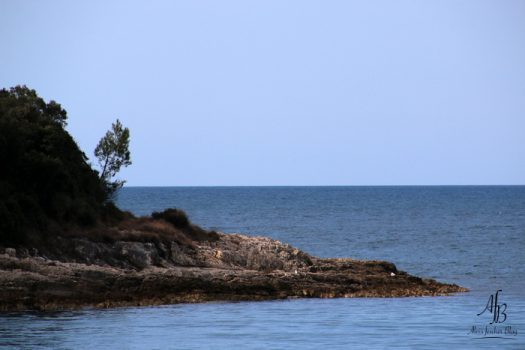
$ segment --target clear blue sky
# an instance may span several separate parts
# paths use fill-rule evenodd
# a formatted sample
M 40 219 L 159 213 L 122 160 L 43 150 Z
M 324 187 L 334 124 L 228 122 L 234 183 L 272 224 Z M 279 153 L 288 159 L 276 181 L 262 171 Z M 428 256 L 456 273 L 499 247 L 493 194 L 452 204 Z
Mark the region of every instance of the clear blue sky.
M 97 142 L 117 116 L 131 131 L 133 165 L 120 174 L 131 185 L 364 185 L 525 184 L 525 1 L 281 1 L 46 1 L 0 0 L 0 87 L 26 84 L 46 99 L 58 100 L 69 112 L 69 130 L 90 157 Z

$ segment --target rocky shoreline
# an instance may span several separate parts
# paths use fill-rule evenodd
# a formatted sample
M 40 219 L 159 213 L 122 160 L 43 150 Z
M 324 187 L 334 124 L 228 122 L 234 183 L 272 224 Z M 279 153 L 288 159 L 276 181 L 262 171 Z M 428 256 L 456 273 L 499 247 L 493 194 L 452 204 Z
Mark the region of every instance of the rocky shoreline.
M 145 305 L 216 300 L 256 300 L 299 297 L 378 297 L 441 295 L 464 291 L 461 287 L 418 278 L 397 270 L 393 264 L 379 261 L 358 261 L 350 259 L 320 259 L 280 242 L 266 238 L 220 233 L 204 229 L 192 223 L 182 209 L 170 208 L 140 218 L 115 206 L 113 199 L 123 182 L 113 179 L 120 167 L 129 165 L 129 131 L 117 121 L 101 140 L 96 151 L 99 161 L 105 160 L 100 172 L 94 169 L 66 129 L 67 113 L 56 101 L 45 102 L 35 91 L 24 86 L 0 90 L 0 154 L 4 170 L 0 176 L 0 311 L 27 310 L 53 310 L 88 306 L 103 307 L 126 305 Z
M 397 269 L 394 264 L 382 261 L 364 261 L 349 259 L 323 259 L 312 256 L 289 245 L 264 237 L 251 237 L 238 234 L 217 233 L 218 239 L 211 241 L 196 241 L 189 245 L 175 241 L 153 242 L 143 242 L 120 240 L 112 242 L 95 241 L 85 238 L 54 238 L 52 249 L 10 248 L 0 248 L 0 311 L 43 310 L 55 310 L 85 307 L 106 307 L 168 304 L 186 302 L 261 300 L 307 297 L 329 298 L 342 297 L 386 297 L 435 296 L 468 291 L 462 287 L 413 276 Z

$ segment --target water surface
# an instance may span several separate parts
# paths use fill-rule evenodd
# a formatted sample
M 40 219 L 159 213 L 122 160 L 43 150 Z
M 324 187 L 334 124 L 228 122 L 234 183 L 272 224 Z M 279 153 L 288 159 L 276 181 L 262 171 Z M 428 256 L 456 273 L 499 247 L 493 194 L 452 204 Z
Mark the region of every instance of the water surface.
M 460 284 L 471 289 L 470 293 L 447 297 L 371 299 L 297 299 L 284 301 L 192 304 L 137 308 L 125 308 L 54 313 L 17 313 L 0 317 L 0 346 L 34 348 L 72 349 L 108 347 L 121 348 L 176 349 L 259 348 L 344 349 L 351 347 L 378 349 L 389 348 L 428 349 L 449 347 L 467 349 L 500 348 L 517 349 L 525 347 L 525 186 L 445 186 L 441 187 L 141 187 L 123 189 L 118 199 L 119 206 L 140 215 L 170 207 L 184 208 L 195 223 L 217 230 L 267 236 L 289 243 L 317 256 L 388 260 L 412 274 Z M 497 334 L 503 338 L 477 339 L 479 335 L 469 334 L 472 326 L 486 327 L 492 319 L 488 311 L 479 317 L 490 295 L 501 289 L 498 302 L 507 304 L 507 320 L 497 326 L 519 331 L 517 335 Z

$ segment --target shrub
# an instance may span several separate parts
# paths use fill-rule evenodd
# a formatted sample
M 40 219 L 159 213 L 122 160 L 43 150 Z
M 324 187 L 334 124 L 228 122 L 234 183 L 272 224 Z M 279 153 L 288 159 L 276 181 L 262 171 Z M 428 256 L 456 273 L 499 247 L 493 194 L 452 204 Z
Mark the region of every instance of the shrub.
M 179 209 L 173 208 L 169 208 L 161 212 L 153 212 L 151 216 L 157 220 L 165 220 L 184 233 L 192 240 L 197 241 L 215 241 L 219 239 L 219 235 L 214 231 L 208 231 L 196 225 L 192 224 L 188 218 L 186 213 Z
M 174 227 L 183 229 L 188 227 L 191 224 L 185 212 L 179 209 L 173 208 L 169 208 L 161 212 L 154 212 L 150 215 L 155 219 L 162 219 L 172 224 Z

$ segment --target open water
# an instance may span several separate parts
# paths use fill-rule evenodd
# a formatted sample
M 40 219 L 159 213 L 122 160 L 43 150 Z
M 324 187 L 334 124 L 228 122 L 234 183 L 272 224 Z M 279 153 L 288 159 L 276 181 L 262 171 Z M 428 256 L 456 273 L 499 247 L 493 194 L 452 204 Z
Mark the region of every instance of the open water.
M 101 310 L 86 309 L 78 311 L 51 313 L 17 313 L 0 315 L 0 348 L 55 349 L 307 349 L 525 349 L 525 186 L 396 186 L 392 187 L 129 187 L 122 190 L 118 199 L 118 205 L 140 216 L 169 207 L 183 208 L 194 222 L 204 227 L 221 231 L 270 236 L 321 257 L 345 257 L 388 260 L 412 274 L 458 284 L 470 288 L 471 292 L 447 297 L 344 299 L 297 299 L 284 301 L 192 304 Z

